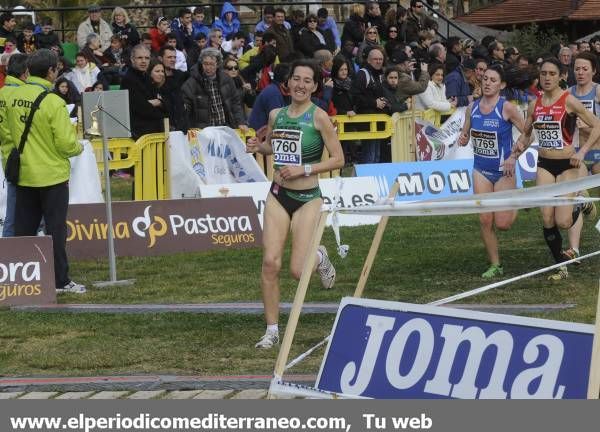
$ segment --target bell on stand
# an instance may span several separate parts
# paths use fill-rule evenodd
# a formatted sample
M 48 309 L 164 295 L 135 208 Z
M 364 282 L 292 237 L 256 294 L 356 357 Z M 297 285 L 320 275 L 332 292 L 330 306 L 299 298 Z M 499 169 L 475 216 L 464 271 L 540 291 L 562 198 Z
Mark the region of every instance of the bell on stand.
M 97 108 L 91 111 L 90 110 L 90 115 L 92 122 L 91 127 L 85 130 L 88 135 L 95 136 L 100 136 L 102 135 L 99 129 L 98 112 L 99 114 L 100 110 L 97 106 Z

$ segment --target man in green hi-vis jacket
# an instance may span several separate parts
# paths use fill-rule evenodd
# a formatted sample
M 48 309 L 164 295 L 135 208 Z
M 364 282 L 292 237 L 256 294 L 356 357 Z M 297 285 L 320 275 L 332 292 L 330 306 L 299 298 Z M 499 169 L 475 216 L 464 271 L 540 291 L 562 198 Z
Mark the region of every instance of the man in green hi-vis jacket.
M 46 234 L 51 235 L 53 239 L 55 278 L 57 292 L 85 293 L 85 286 L 72 282 L 69 277 L 66 250 L 66 240 L 67 230 L 66 221 L 69 197 L 70 158 L 81 153 L 83 148 L 77 139 L 75 130 L 70 121 L 64 100 L 54 93 L 49 93 L 42 99 L 38 109 L 34 114 L 30 129 L 21 156 L 21 165 L 16 194 L 15 236 L 35 236 L 43 216 Z M 40 94 L 45 91 L 49 92 L 57 75 L 57 54 L 47 49 L 41 49 L 30 55 L 27 64 L 30 76 L 25 85 L 18 87 L 7 101 L 7 120 L 13 145 L 18 146 L 33 104 Z

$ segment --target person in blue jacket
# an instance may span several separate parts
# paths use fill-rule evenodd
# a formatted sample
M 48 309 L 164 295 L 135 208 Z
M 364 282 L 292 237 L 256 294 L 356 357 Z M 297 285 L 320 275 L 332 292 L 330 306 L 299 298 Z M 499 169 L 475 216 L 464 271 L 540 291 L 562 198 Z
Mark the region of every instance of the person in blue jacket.
M 333 54 L 336 55 L 341 49 L 341 40 L 338 28 L 334 18 L 328 16 L 328 10 L 325 8 L 320 8 L 317 13 L 318 21 L 318 29 L 322 31 L 330 30 L 334 37 L 336 49 Z
M 192 24 L 193 28 L 193 35 L 195 39 L 199 33 L 204 34 L 207 39 L 210 29 L 204 22 L 205 16 L 205 11 L 203 7 L 199 6 L 194 8 Z
M 290 65 L 286 63 L 276 65 L 273 71 L 273 81 L 259 93 L 253 105 L 249 118 L 249 126 L 257 132 L 257 136 L 260 137 L 263 127 L 265 133 L 268 122 L 269 113 L 274 109 L 280 108 L 289 104 L 290 100 L 286 85 L 290 69 Z
M 449 72 L 445 79 L 446 95 L 447 99 L 456 98 L 457 102 L 457 107 L 468 106 L 474 99 L 468 83 L 467 76 L 468 73 L 474 73 L 475 65 L 474 60 L 466 59 L 463 65 L 453 62 L 447 64 Z
M 220 19 L 216 20 L 213 24 L 213 29 L 219 29 L 222 31 L 224 39 L 229 39 L 229 35 L 230 36 L 236 33 L 240 30 L 240 22 L 238 18 L 238 14 L 236 10 L 230 2 L 225 2 L 221 12 Z

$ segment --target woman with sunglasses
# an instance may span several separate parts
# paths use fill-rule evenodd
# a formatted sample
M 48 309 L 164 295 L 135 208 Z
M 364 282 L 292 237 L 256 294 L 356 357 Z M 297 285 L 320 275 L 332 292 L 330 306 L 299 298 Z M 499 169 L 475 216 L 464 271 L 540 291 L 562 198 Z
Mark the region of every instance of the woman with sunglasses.
M 256 93 L 250 84 L 246 82 L 240 74 L 238 62 L 234 56 L 229 56 L 225 59 L 223 67 L 224 71 L 234 82 L 240 97 L 240 100 L 244 103 L 245 107 L 251 107 L 256 99 Z
M 340 141 L 326 112 L 316 106 L 311 100 L 311 96 L 316 93 L 321 82 L 318 66 L 310 60 L 298 60 L 292 64 L 288 85 L 291 98 L 291 105 L 270 111 L 266 141 L 262 142 L 253 137 L 247 141 L 247 151 L 273 155 L 275 171 L 271 188 L 265 206 L 263 236 L 263 254 L 261 284 L 267 330 L 255 347 L 265 349 L 271 348 L 279 343 L 278 323 L 280 290 L 279 278 L 286 241 L 290 230 L 292 237 L 290 267 L 292 276 L 296 279 L 300 278 L 306 260 L 316 260 L 315 270 L 319 273 L 323 287 L 328 290 L 333 287 L 336 274 L 324 246 L 319 246 L 316 258 L 307 256 L 313 231 L 317 225 L 323 202 L 317 174 L 341 168 L 344 162 Z M 329 159 L 321 161 L 324 147 L 329 153 Z
M 501 89 L 506 86 L 505 72 L 500 65 L 492 65 L 486 71 L 483 78 L 482 97 L 470 104 L 465 115 L 465 121 L 459 140 L 461 146 L 472 143 L 474 156 L 473 177 L 474 193 L 476 194 L 515 189 L 516 183 L 514 172 L 514 155 L 510 154 L 513 143 L 512 134 L 513 124 L 519 131 L 523 131 L 524 123 L 522 115 L 515 106 L 500 95 Z M 495 230 L 508 230 L 516 218 L 518 212 L 510 210 L 498 212 L 480 214 L 480 232 L 491 265 L 481 276 L 485 280 L 504 275 L 498 252 L 498 241 Z
M 356 56 L 358 64 L 362 65 L 366 64 L 366 57 L 369 51 L 374 47 L 381 46 L 381 42 L 377 28 L 378 27 L 369 27 L 365 32 L 363 41 L 360 45 Z
M 392 57 L 394 52 L 404 47 L 404 43 L 399 39 L 398 32 L 398 28 L 396 25 L 392 25 L 387 28 L 387 36 L 386 41 L 384 47 L 388 58 Z
M 305 23 L 305 28 L 301 29 L 299 37 L 300 45 L 296 48 L 303 53 L 305 57 L 312 58 L 315 52 L 321 49 L 327 49 L 332 52 L 336 50 L 334 37 L 331 31 L 327 29 L 323 30 L 318 30 L 318 17 L 314 14 L 309 14 Z
M 538 142 L 538 159 L 536 184 L 541 185 L 558 183 L 578 178 L 580 168 L 587 152 L 600 137 L 600 120 L 568 91 L 564 91 L 560 88 L 561 64 L 556 58 L 549 58 L 542 61 L 540 72 L 540 82 L 543 92 L 542 97 L 531 103 L 527 114 L 524 132 L 517 141 L 511 154 L 512 164 L 527 148 L 530 144 L 531 133 L 535 130 Z M 541 207 L 544 238 L 556 263 L 564 262 L 566 258 L 562 251 L 562 239 L 559 228 L 568 229 L 576 223 L 582 209 L 580 205 L 576 206 Z M 591 128 L 587 139 L 577 150 L 573 140 L 576 131 L 578 118 Z M 568 278 L 567 266 L 562 266 L 557 273 L 551 275 L 548 280 L 559 280 Z

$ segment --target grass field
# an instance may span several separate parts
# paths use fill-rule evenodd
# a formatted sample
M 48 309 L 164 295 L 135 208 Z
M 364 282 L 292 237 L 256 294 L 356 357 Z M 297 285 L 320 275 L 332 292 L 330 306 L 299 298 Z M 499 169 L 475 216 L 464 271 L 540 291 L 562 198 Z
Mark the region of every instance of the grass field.
M 185 374 L 271 374 L 277 351 L 257 351 L 252 346 L 264 331 L 263 318 L 257 315 L 171 313 L 127 315 L 109 314 L 23 313 L 4 310 L 0 312 L 0 375 L 13 376 L 38 375 L 71 375 L 164 373 Z M 365 292 L 365 297 L 419 303 L 425 303 L 484 285 L 480 275 L 487 267 L 484 249 L 479 237 L 477 215 L 456 217 L 391 218 Z M 90 289 L 86 295 L 66 295 L 59 298 L 60 303 L 192 303 L 260 301 L 260 249 L 172 255 L 149 258 L 119 258 L 118 264 L 119 279 L 136 278 L 134 286 L 105 289 Z M 576 308 L 545 314 L 544 318 L 590 323 L 594 320 L 600 263 L 600 258 L 595 257 L 576 267 L 571 266 L 571 277 L 566 281 L 548 282 L 543 274 L 460 302 L 510 304 L 551 303 L 576 303 Z M 538 210 L 521 211 L 512 231 L 500 234 L 500 251 L 507 278 L 553 264 L 541 234 L 541 217 Z M 317 277 L 313 278 L 306 301 L 338 302 L 341 297 L 352 295 L 376 226 L 353 228 L 342 228 L 342 242 L 350 245 L 350 254 L 345 260 L 332 256 L 338 275 L 334 290 L 322 291 Z M 329 333 L 334 315 L 302 315 L 291 356 L 302 352 Z M 76 261 L 70 266 L 73 278 L 90 286 L 92 282 L 107 279 L 108 269 L 105 261 Z M 600 234 L 587 222 L 582 239 L 582 254 L 600 249 Z M 297 284 L 284 270 L 282 280 L 282 301 L 292 301 Z M 321 352 L 290 372 L 317 372 Z M 332 231 L 327 228 L 324 240 L 332 255 L 335 248 Z

